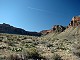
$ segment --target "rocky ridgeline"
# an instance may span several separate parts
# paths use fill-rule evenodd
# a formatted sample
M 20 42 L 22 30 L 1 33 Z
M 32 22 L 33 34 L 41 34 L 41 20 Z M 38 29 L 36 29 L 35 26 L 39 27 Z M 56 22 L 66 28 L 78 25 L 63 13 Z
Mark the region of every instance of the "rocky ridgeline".
M 54 25 L 51 30 L 43 30 L 38 33 L 39 32 L 33 32 L 25 31 L 24 29 L 18 28 L 11 26 L 8 24 L 2 23 L 4 24 L 0 24 L 0 33 L 4 33 L 15 34 L 27 35 L 36 36 L 41 36 L 42 34 L 45 35 L 49 33 L 56 32 L 61 32 L 65 30 L 65 27 L 64 27 L 60 25 Z
M 45 35 L 49 33 L 56 32 L 56 33 L 59 32 L 57 33 L 63 32 L 66 28 L 66 27 L 59 25 L 55 25 L 51 28 L 53 29 L 47 30 L 42 30 L 41 33 Z
M 36 36 L 41 36 L 41 33 L 35 32 L 31 32 L 23 30 L 25 29 L 18 28 L 11 26 L 8 24 L 2 23 L 4 24 L 0 24 L 0 33 L 4 33 L 15 34 L 27 35 Z
M 61 33 L 62 32 L 67 28 L 73 27 L 80 26 L 80 16 L 76 16 L 74 17 L 73 17 L 71 21 L 67 27 L 59 25 L 55 25 L 49 30 L 43 30 L 39 32 L 33 32 L 25 31 L 24 29 L 18 28 L 11 26 L 8 24 L 2 23 L 4 24 L 0 24 L 0 33 L 4 33 L 15 34 L 28 35 L 34 36 L 38 36 L 45 35 L 49 33 L 56 32 Z
M 60 32 L 58 33 L 62 32 L 67 28 L 75 27 L 79 26 L 80 28 L 80 16 L 74 16 L 70 22 L 68 26 L 65 27 L 60 25 L 55 25 L 51 28 L 53 29 L 47 30 L 43 30 L 39 33 L 41 33 L 45 35 L 52 32 Z

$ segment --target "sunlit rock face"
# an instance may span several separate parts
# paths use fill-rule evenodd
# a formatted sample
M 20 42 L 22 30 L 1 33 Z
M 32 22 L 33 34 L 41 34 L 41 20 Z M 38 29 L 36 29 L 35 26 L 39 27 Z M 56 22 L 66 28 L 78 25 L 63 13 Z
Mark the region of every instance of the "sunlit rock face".
M 62 32 L 67 28 L 65 27 L 60 25 L 56 25 L 52 27 L 52 31 L 55 32 Z
M 44 35 L 54 32 L 56 33 L 57 32 L 63 32 L 66 28 L 66 27 L 59 25 L 55 25 L 49 30 L 43 30 L 39 33 L 42 33 Z
M 80 25 L 80 16 L 77 16 L 73 17 L 68 27 L 75 27 Z
M 4 24 L 0 24 L 0 33 L 4 33 L 15 34 L 26 35 L 37 36 L 41 36 L 41 33 L 35 32 L 31 32 L 23 30 L 25 29 L 18 28 L 11 26 L 8 24 L 2 23 Z

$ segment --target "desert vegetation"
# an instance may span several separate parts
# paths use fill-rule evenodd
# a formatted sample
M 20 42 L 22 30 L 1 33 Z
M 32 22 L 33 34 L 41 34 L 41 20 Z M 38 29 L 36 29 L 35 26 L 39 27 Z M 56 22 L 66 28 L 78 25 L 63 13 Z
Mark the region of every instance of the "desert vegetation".
M 53 47 L 54 47 L 53 43 L 50 42 L 54 41 L 49 39 L 48 41 L 48 38 L 42 37 L 29 36 L 25 35 L 19 35 L 9 34 L 5 34 L 1 33 L 0 36 L 0 59 L 3 60 L 30 60 L 28 59 L 37 60 L 42 60 L 40 59 L 47 60 L 54 60 L 52 59 L 56 60 L 59 59 L 57 60 L 61 60 L 61 57 L 57 54 L 53 52 L 55 52 Z
M 80 43 L 79 39 L 80 41 L 79 37 L 80 39 L 80 34 L 79 34 L 80 32 L 78 31 L 79 33 L 77 34 L 76 32 L 77 28 L 76 28 L 72 27 L 74 28 L 69 28 L 64 31 L 61 33 L 51 33 L 40 37 L 36 36 L 22 35 L 12 34 L 8 34 L 0 33 L 0 60 L 79 60 L 80 58 Z

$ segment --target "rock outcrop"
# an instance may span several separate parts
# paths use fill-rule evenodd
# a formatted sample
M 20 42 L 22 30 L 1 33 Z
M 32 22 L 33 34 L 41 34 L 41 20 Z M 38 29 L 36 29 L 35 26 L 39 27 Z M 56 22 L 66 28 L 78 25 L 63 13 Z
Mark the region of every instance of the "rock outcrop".
M 62 32 L 67 28 L 65 27 L 60 25 L 56 25 L 52 27 L 52 31 L 55 32 Z
M 75 27 L 80 25 L 80 16 L 77 16 L 73 17 L 68 27 Z
M 55 32 L 59 32 L 59 33 L 64 31 L 66 28 L 66 27 L 59 25 L 55 25 L 51 28 L 53 29 L 47 30 L 43 30 L 39 33 L 43 33 L 41 34 L 45 35 L 49 33 Z
M 15 34 L 27 35 L 36 36 L 41 36 L 41 33 L 35 32 L 31 32 L 23 30 L 25 29 L 18 28 L 11 26 L 8 24 L 2 23 L 4 24 L 0 24 L 0 33 L 4 33 Z

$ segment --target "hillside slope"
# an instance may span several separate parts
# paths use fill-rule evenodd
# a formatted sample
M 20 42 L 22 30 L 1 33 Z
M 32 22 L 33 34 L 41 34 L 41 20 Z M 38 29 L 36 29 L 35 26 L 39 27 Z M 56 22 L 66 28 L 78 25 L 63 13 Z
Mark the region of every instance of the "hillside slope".
M 0 33 L 0 60 L 17 60 L 15 59 L 20 60 L 27 60 L 32 59 L 36 60 L 36 59 L 51 60 L 57 60 L 55 59 L 60 60 L 80 60 L 80 27 L 70 27 L 72 28 L 68 28 L 64 31 L 60 33 L 53 33 L 55 32 L 48 34 L 50 35 L 39 37 L 24 35 L 8 34 Z
M 76 27 L 72 27 L 68 28 L 64 31 L 61 33 L 56 35 L 52 34 L 48 35 L 46 35 L 50 37 L 46 39 L 49 40 L 47 39 L 51 39 L 48 41 L 52 40 L 53 44 L 52 42 L 53 45 L 55 49 L 56 50 L 58 51 L 54 52 L 58 54 L 63 57 L 61 58 L 64 60 L 80 60 L 80 27 L 78 26 Z M 53 41 L 54 41 L 55 42 L 53 42 Z
M 41 36 L 41 33 L 37 32 L 35 32 L 25 31 L 24 29 L 18 28 L 11 26 L 8 24 L 2 23 L 4 24 L 0 24 L 0 33 L 3 33 L 14 34 L 26 35 L 37 36 Z

